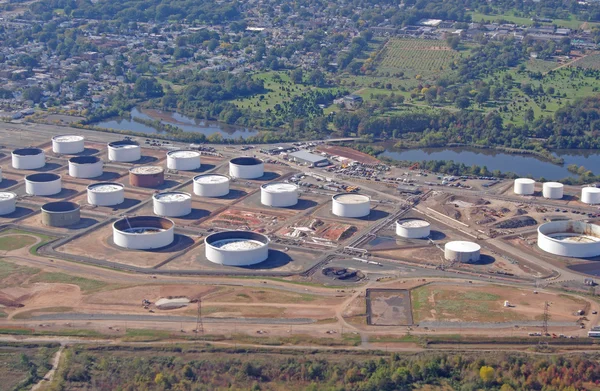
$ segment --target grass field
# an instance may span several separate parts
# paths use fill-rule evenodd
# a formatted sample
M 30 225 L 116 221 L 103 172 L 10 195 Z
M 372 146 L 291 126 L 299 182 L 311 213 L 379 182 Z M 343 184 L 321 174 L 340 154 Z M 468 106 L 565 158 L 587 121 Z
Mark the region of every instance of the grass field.
M 1 260 L 0 261 L 0 289 L 19 283 L 20 279 L 35 275 L 39 273 L 40 269 L 23 266 Z
M 534 22 L 528 17 L 521 17 L 508 14 L 491 15 L 482 13 L 472 12 L 471 17 L 473 22 L 488 21 L 493 22 L 502 19 L 514 24 L 520 25 L 531 26 Z M 577 20 L 572 15 L 571 19 L 553 19 L 551 23 L 543 23 L 541 24 L 549 25 L 554 24 L 560 27 L 573 29 L 586 28 L 590 28 L 600 25 L 600 23 L 588 22 L 584 22 Z
M 577 67 L 585 69 L 591 69 L 600 70 L 600 53 L 592 53 L 583 58 L 580 59 L 574 62 L 571 66 Z
M 37 255 L 37 250 L 42 246 L 56 239 L 55 237 L 47 235 L 31 232 L 23 230 L 14 229 L 11 229 L 0 232 L 0 240 L 2 240 L 2 237 L 6 235 L 21 235 L 25 236 L 28 235 L 36 237 L 40 239 L 40 242 L 34 246 L 30 248 L 29 252 L 33 255 Z M 18 247 L 21 248 L 28 245 Z M 5 251 L 10 251 L 9 249 Z M 11 239 L 6 239 L 9 240 Z
M 28 389 L 46 374 L 51 366 L 51 361 L 52 357 L 58 348 L 54 347 L 33 346 L 29 347 L 22 346 L 18 347 L 5 346 L 0 351 L 0 378 L 2 381 L 0 389 L 5 390 L 23 390 Z
M 99 290 L 109 285 L 108 283 L 101 281 L 84 278 L 56 272 L 50 273 L 44 272 L 34 276 L 28 282 L 35 283 L 54 283 L 73 284 L 79 286 L 82 292 L 87 293 Z
M 12 235 L 8 236 L 4 236 L 0 237 L 0 251 L 11 251 L 25 247 L 33 245 L 36 241 L 35 237 L 24 235 Z

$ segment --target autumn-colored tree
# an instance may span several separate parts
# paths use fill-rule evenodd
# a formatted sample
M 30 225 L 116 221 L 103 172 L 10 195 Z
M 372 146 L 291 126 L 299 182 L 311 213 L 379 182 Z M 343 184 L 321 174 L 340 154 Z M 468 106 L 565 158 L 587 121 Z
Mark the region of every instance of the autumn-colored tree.
M 487 366 L 482 366 L 480 369 L 480 377 L 482 381 L 486 384 L 490 384 L 494 379 L 495 372 L 493 367 Z

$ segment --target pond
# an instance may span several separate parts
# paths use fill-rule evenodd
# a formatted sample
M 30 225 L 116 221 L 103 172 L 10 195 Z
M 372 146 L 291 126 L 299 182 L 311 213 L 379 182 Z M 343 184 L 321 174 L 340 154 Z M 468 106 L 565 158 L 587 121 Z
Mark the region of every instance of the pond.
M 149 120 L 155 120 L 159 119 L 168 124 L 174 125 L 189 133 L 200 133 L 209 136 L 216 133 L 220 133 L 224 139 L 247 138 L 258 134 L 257 130 L 227 125 L 213 121 L 200 120 L 188 117 L 178 113 L 165 112 L 157 110 L 144 110 L 137 108 L 133 108 L 130 113 L 130 117 L 115 118 L 95 123 L 92 125 L 104 128 L 118 130 L 133 131 L 148 134 L 156 134 L 160 132 L 150 126 L 140 123 L 134 121 L 133 118 L 139 118 Z

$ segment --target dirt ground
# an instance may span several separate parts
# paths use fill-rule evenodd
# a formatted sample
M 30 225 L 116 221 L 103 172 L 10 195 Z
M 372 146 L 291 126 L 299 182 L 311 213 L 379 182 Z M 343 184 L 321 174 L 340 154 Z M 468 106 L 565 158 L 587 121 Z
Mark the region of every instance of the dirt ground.
M 317 150 L 333 155 L 343 157 L 360 162 L 366 164 L 376 164 L 380 163 L 379 160 L 372 156 L 355 150 L 350 148 L 345 147 L 335 146 L 322 145 L 318 147 L 317 146 Z

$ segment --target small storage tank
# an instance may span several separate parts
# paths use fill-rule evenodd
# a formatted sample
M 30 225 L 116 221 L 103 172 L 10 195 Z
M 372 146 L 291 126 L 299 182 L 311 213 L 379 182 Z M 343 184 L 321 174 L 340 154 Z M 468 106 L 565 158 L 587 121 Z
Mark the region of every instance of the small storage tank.
M 77 135 L 60 135 L 52 138 L 52 149 L 54 153 L 61 154 L 75 154 L 83 152 L 85 148 L 84 143 L 84 137 Z
M 258 158 L 252 157 L 238 157 L 230 160 L 229 167 L 229 172 L 230 176 L 234 178 L 247 179 L 254 179 L 262 177 L 264 174 L 264 162 Z
M 145 166 L 141 167 L 135 167 L 129 170 L 129 179 L 130 185 L 138 187 L 147 187 L 152 188 L 160 186 L 164 183 L 164 168 L 157 166 Z
M 109 161 L 120 162 L 133 162 L 141 159 L 141 148 L 137 142 L 130 140 L 122 140 L 120 141 L 112 142 L 108 144 L 108 157 Z
M 257 264 L 264 261 L 268 258 L 269 250 L 269 240 L 267 236 L 257 233 L 249 231 L 226 231 L 212 234 L 206 237 L 205 242 L 205 255 L 210 262 L 230 266 L 248 266 Z
M 44 204 L 41 209 L 41 217 L 43 225 L 54 227 L 65 227 L 77 224 L 80 222 L 80 208 L 78 204 L 72 202 L 62 201 L 57 202 L 52 202 Z
M 12 152 L 12 167 L 16 169 L 29 170 L 37 169 L 44 167 L 45 163 L 45 155 L 44 151 L 38 148 L 20 148 L 22 149 L 17 149 Z
M 98 157 L 94 156 L 77 156 L 69 159 L 69 176 L 76 178 L 92 178 L 97 177 L 103 175 L 103 164 L 102 160 Z
M 194 194 L 204 197 L 219 197 L 226 196 L 230 190 L 230 178 L 224 175 L 212 174 L 202 174 L 204 175 L 199 175 L 193 178 L 193 190 Z
M 187 150 L 180 150 L 176 151 L 171 151 L 167 153 L 167 169 L 178 170 L 191 171 L 199 169 L 201 166 L 201 154 L 199 151 Z
M 26 193 L 32 195 L 39 196 L 43 196 L 54 195 L 60 193 L 62 189 L 61 181 L 61 177 L 59 175 L 51 173 L 37 173 L 35 174 L 27 175 L 25 178 L 26 189 Z
M 592 187 L 584 187 L 583 189 L 582 187 L 581 197 L 581 201 L 584 203 L 593 205 L 600 204 L 600 188 Z
M 411 239 L 427 238 L 430 234 L 430 223 L 424 220 L 420 219 L 407 218 L 396 221 L 396 234 L 401 237 Z
M 2 182 L 3 178 L 2 174 L 2 170 L 0 167 L 0 182 Z
M 444 251 L 444 255 L 446 260 L 452 262 L 457 262 L 466 263 L 475 262 L 479 261 L 480 257 L 480 247 L 477 243 L 465 241 L 453 241 L 445 244 Z
M 340 193 L 342 194 L 337 194 L 332 197 L 332 213 L 337 216 L 351 218 L 358 218 L 368 216 L 370 212 L 370 197 L 364 195 L 351 193 Z
M 151 216 L 138 216 L 134 217 L 125 217 L 113 223 L 113 241 L 115 245 L 123 248 L 139 250 L 149 250 L 161 248 L 170 245 L 174 240 L 174 228 L 175 224 L 169 219 L 161 217 Z
M 533 179 L 525 178 L 519 178 L 514 181 L 514 193 L 520 195 L 532 195 L 534 194 L 534 190 L 535 182 Z
M 153 194 L 153 210 L 155 215 L 166 217 L 176 217 L 185 216 L 191 213 L 192 209 L 192 198 L 189 193 L 181 192 L 165 192 L 161 193 Z
M 15 212 L 16 208 L 16 194 L 11 192 L 0 192 L 0 215 L 7 215 Z
M 564 194 L 564 185 L 560 183 L 556 182 L 545 182 L 543 185 L 543 197 L 549 199 L 562 199 Z
M 124 202 L 124 185 L 112 182 L 101 182 L 92 184 L 87 187 L 87 199 L 89 204 L 97 206 L 113 206 L 118 205 Z
M 290 207 L 296 205 L 298 202 L 298 187 L 294 184 L 278 182 L 272 183 L 261 185 L 261 201 L 262 205 L 273 207 Z

